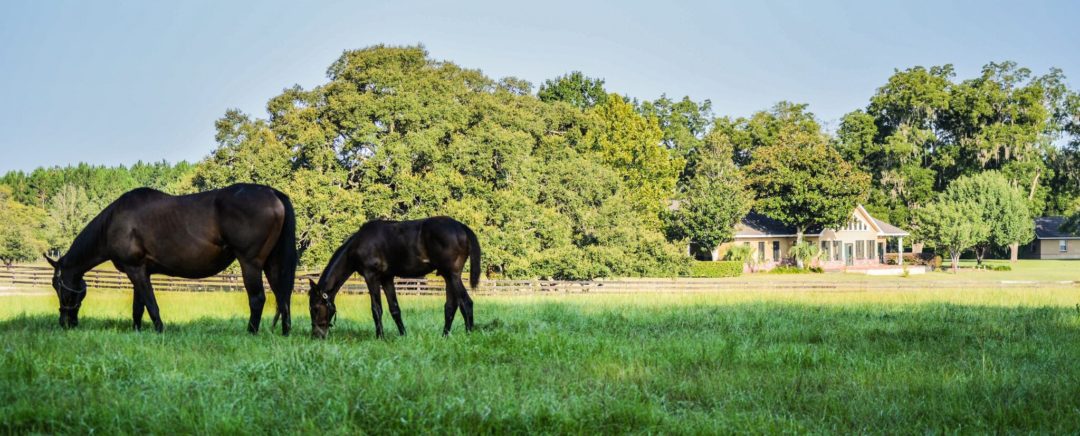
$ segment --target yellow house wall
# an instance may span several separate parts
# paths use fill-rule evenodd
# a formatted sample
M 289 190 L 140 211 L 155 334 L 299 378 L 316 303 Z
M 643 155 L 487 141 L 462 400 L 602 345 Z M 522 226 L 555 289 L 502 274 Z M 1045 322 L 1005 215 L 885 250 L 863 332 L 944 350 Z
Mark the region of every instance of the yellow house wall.
M 1066 240 L 1068 245 L 1066 253 L 1061 253 L 1059 249 L 1059 240 L 1053 239 L 1041 239 L 1039 242 L 1038 258 L 1042 259 L 1080 259 L 1080 240 Z

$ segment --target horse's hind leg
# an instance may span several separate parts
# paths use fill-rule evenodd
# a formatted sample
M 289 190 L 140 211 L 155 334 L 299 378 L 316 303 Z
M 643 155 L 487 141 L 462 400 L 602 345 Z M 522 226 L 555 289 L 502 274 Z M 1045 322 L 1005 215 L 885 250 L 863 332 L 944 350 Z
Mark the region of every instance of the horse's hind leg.
M 447 280 L 448 284 L 452 284 L 455 289 L 455 295 L 460 309 L 465 322 L 466 331 L 471 332 L 474 326 L 473 311 L 473 302 L 466 289 L 462 281 L 460 272 L 451 274 Z
M 383 312 L 381 304 L 380 281 L 374 278 L 370 278 L 364 277 L 369 291 L 372 315 L 376 330 L 376 334 L 377 338 L 382 338 L 384 335 L 382 321 L 382 314 Z
M 248 326 L 248 333 L 257 334 L 261 323 L 261 317 L 266 299 L 262 279 L 262 269 L 248 262 L 241 261 L 242 274 L 249 301 L 249 306 L 251 314 Z
M 280 281 L 282 279 L 276 265 L 267 265 L 265 271 L 267 279 L 274 294 L 282 324 L 282 335 L 288 336 L 291 329 L 291 289 L 287 284 Z
M 446 282 L 446 302 L 444 305 L 444 320 L 445 318 L 443 334 L 445 336 L 449 335 L 455 315 L 459 305 L 459 302 L 456 291 L 454 288 L 453 281 L 450 277 L 450 275 L 443 275 Z
M 403 336 L 406 334 L 406 330 L 402 320 L 400 308 L 398 304 L 395 287 L 394 286 L 393 277 L 382 280 L 382 286 L 385 291 L 390 313 L 398 328 L 399 334 Z

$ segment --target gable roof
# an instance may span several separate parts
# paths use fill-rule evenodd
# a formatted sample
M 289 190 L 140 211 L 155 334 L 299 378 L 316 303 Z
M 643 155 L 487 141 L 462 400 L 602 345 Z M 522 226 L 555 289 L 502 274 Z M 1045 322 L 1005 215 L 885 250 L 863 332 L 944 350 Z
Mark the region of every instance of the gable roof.
M 1064 232 L 1060 228 L 1065 221 L 1065 217 L 1057 216 L 1051 217 L 1043 217 L 1035 218 L 1034 222 L 1036 238 L 1041 239 L 1080 239 L 1080 235 L 1073 233 Z
M 796 237 L 796 229 L 770 217 L 752 210 L 748 215 L 735 225 L 734 232 L 734 238 L 777 237 Z M 909 236 L 908 232 L 874 217 L 860 204 L 856 208 L 853 213 L 859 212 L 869 219 L 869 224 L 873 226 L 879 236 Z M 806 229 L 804 236 L 820 236 L 824 229 L 820 225 Z

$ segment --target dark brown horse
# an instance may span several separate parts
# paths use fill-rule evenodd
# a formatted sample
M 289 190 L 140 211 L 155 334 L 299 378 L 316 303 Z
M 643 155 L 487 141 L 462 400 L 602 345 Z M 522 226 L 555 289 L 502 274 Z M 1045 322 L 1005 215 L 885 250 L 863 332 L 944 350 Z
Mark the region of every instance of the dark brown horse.
M 363 276 L 370 294 L 371 308 L 377 337 L 383 337 L 381 296 L 380 289 L 385 290 L 389 310 L 402 336 L 406 331 L 401 316 L 393 281 L 395 277 L 415 278 L 424 276 L 434 271 L 444 278 L 446 285 L 445 321 L 443 334 L 448 335 L 456 312 L 459 308 L 465 321 L 466 332 L 473 329 L 473 303 L 460 277 L 467 257 L 471 259 L 470 286 L 475 288 L 479 282 L 481 251 L 477 238 L 471 229 L 456 220 L 446 217 L 434 217 L 428 219 L 409 221 L 372 221 L 365 224 L 340 247 L 336 251 L 316 283 L 310 280 L 309 305 L 311 313 L 313 337 L 325 338 L 336 312 L 334 302 L 337 293 L 348 278 L 356 271 Z
M 148 188 L 136 189 L 124 194 L 108 206 L 81 231 L 64 256 L 57 260 L 45 257 L 54 268 L 53 286 L 60 300 L 60 326 L 77 327 L 79 309 L 87 291 L 83 273 L 108 260 L 130 279 L 134 287 L 133 317 L 135 330 L 141 330 L 144 309 L 148 311 L 157 333 L 164 329 L 149 276 L 159 274 L 189 278 L 203 278 L 219 273 L 235 260 L 239 261 L 248 295 L 251 317 L 247 327 L 250 333 L 258 333 L 265 299 L 262 278 L 264 273 L 274 293 L 278 308 L 275 320 L 282 318 L 283 334 L 287 335 L 291 327 L 290 301 L 297 263 L 294 210 L 287 195 L 268 187 L 250 184 L 239 184 L 220 189 L 186 196 L 173 196 Z

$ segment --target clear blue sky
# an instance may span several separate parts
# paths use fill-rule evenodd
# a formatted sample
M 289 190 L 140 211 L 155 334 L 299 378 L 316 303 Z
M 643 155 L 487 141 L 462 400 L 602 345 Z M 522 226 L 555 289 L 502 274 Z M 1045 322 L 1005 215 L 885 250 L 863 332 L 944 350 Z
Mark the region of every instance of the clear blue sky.
M 491 77 L 516 76 L 536 83 L 575 69 L 606 80 L 608 90 L 648 100 L 666 94 L 713 100 L 716 114 L 745 115 L 781 100 L 810 103 L 811 110 L 832 127 L 843 113 L 862 107 L 895 68 L 955 63 L 960 77 L 969 77 L 988 61 L 1014 60 L 1040 74 L 1053 65 L 1064 69 L 1074 89 L 1080 82 L 1080 2 L 807 1 L 763 2 L 630 2 L 543 1 L 513 5 L 508 2 L 381 1 L 377 2 L 193 1 L 188 2 L 3 0 L 0 9 L 0 171 L 85 162 L 111 165 L 160 160 L 200 160 L 214 148 L 213 122 L 231 107 L 264 117 L 266 100 L 295 83 L 308 88 L 323 82 L 326 67 L 345 50 L 377 44 L 424 44 L 433 57 L 480 69 Z

